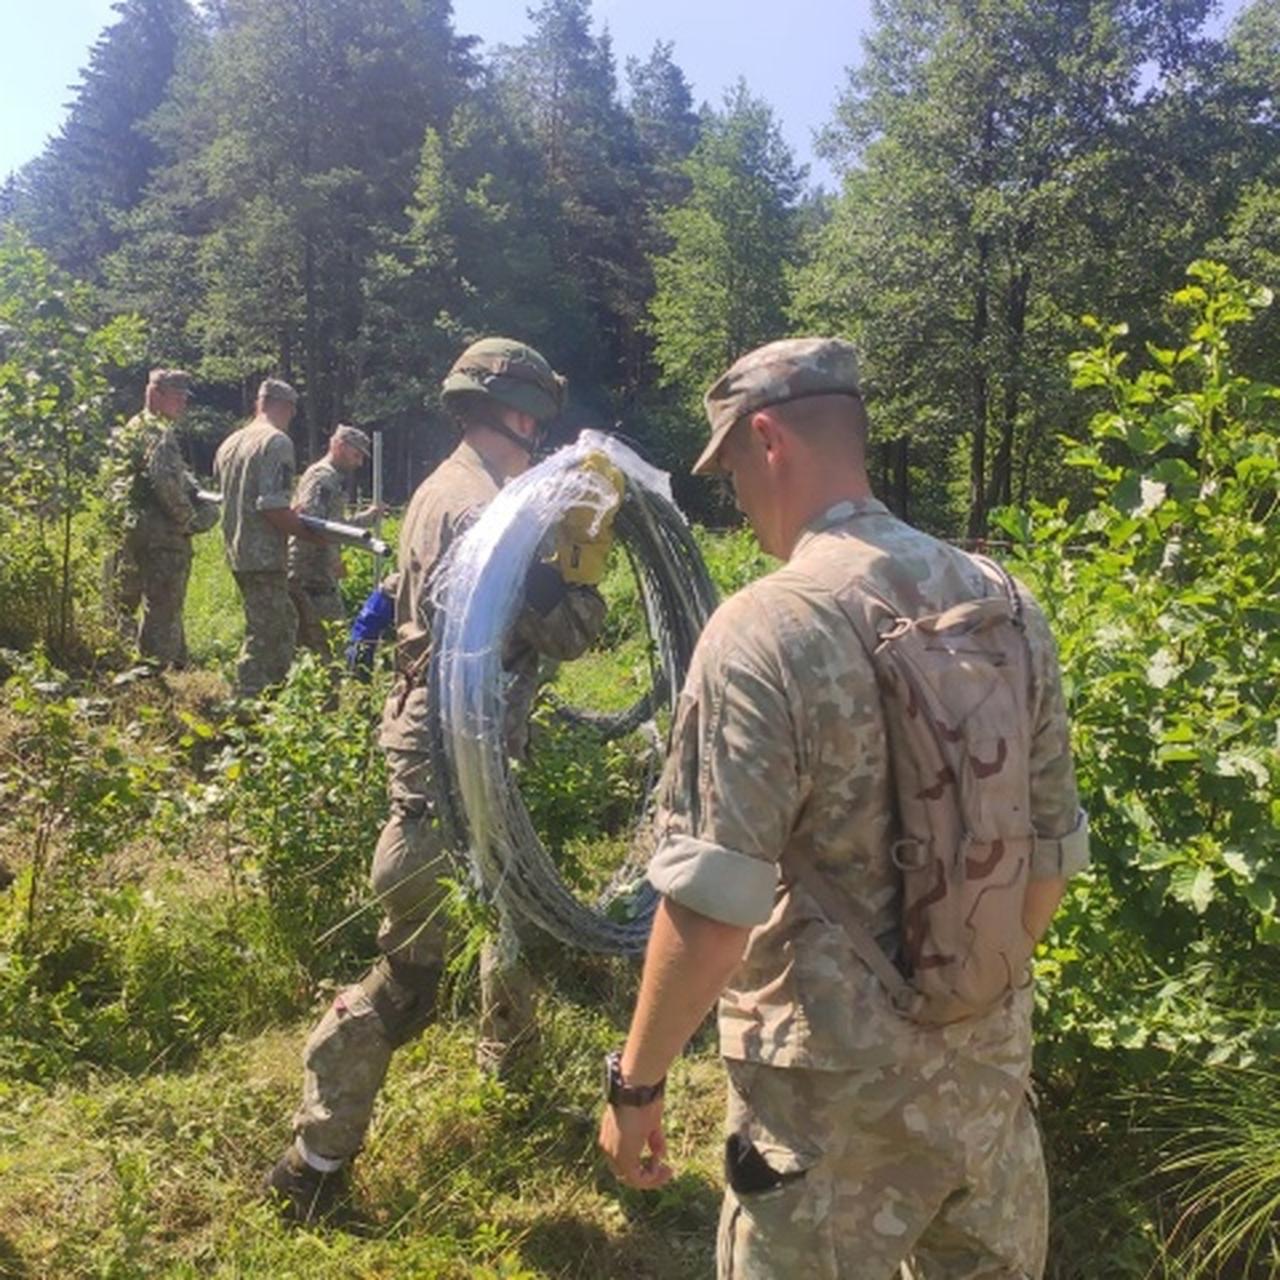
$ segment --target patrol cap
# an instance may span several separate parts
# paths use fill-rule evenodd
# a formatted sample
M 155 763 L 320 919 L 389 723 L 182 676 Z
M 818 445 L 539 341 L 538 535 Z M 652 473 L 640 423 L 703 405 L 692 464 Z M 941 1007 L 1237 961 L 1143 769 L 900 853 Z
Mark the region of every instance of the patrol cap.
M 502 337 L 485 337 L 467 347 L 457 359 L 442 383 L 443 398 L 447 408 L 453 397 L 463 393 L 480 392 L 503 404 L 529 414 L 539 422 L 554 417 L 563 406 L 567 383 L 535 349 L 518 341 Z
M 365 432 L 351 425 L 340 424 L 334 430 L 331 437 L 331 442 L 350 446 L 358 450 L 366 457 L 370 456 L 372 451 L 370 438 Z
M 258 388 L 258 398 L 262 400 L 280 400 L 296 404 L 298 397 L 296 390 L 286 381 L 275 378 L 265 378 Z
M 859 395 L 860 389 L 857 355 L 852 344 L 842 339 L 809 337 L 776 341 L 753 350 L 736 361 L 705 393 L 704 404 L 710 426 L 710 439 L 691 471 L 698 475 L 714 470 L 714 460 L 732 426 L 743 416 L 763 408 L 810 396 L 836 394 Z
M 155 368 L 150 371 L 148 378 L 148 386 L 163 391 L 180 391 L 189 395 L 194 380 L 192 375 L 185 370 L 172 368 Z

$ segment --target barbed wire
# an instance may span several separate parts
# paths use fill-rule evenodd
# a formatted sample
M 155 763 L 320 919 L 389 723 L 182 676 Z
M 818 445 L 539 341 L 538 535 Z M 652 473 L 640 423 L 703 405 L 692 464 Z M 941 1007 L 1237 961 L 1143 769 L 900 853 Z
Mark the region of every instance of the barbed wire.
M 667 478 L 621 442 L 597 432 L 584 432 L 577 443 L 562 449 L 505 487 L 453 550 L 435 580 L 436 634 L 429 678 L 436 735 L 436 772 L 441 794 L 441 818 L 451 844 L 467 853 L 479 882 L 505 906 L 569 945 L 597 952 L 632 954 L 644 949 L 657 896 L 643 877 L 648 842 L 631 839 L 624 859 L 595 903 L 582 902 L 568 887 L 534 827 L 506 757 L 505 732 L 507 688 L 501 662 L 506 636 L 522 603 L 524 578 L 565 511 L 586 502 L 603 508 L 614 496 L 606 480 L 580 465 L 592 452 L 603 452 L 627 479 L 626 493 L 613 526 L 634 570 L 656 667 L 651 690 L 625 712 L 600 718 L 609 737 L 646 725 L 661 706 L 672 714 L 698 636 L 717 601 L 716 591 L 687 523 L 672 501 Z

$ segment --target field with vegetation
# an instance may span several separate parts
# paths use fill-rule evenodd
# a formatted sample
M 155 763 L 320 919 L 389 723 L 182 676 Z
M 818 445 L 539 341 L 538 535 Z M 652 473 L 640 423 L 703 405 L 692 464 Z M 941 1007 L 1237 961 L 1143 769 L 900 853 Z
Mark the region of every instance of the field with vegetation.
M 486 912 L 460 900 L 446 1014 L 421 1042 L 397 1056 L 356 1181 L 361 1218 L 348 1230 L 285 1231 L 258 1198 L 257 1181 L 287 1137 L 302 1037 L 323 1002 L 370 958 L 375 919 L 363 877 L 383 811 L 381 758 L 371 739 L 384 682 L 343 682 L 337 709 L 325 709 L 329 675 L 303 659 L 276 701 L 249 725 L 223 717 L 226 667 L 238 639 L 237 611 L 216 536 L 201 538 L 188 615 L 197 670 L 160 676 L 137 667 L 99 619 L 88 562 L 103 536 L 91 503 L 72 520 L 68 566 L 75 608 L 65 620 L 57 593 L 23 589 L 21 565 L 63 546 L 39 521 L 19 520 L 6 543 L 10 629 L 33 617 L 41 627 L 25 650 L 5 649 L 0 722 L 0 854 L 18 874 L 0 907 L 0 1275 L 16 1277 L 290 1276 L 697 1277 L 712 1265 L 722 1083 L 707 1030 L 674 1073 L 671 1135 L 682 1176 L 654 1198 L 618 1190 L 593 1153 L 599 1053 L 620 1039 L 636 976 L 633 964 L 538 948 L 544 984 L 540 1048 L 516 1080 L 498 1083 L 473 1065 L 474 955 Z M 1074 363 L 1077 386 L 1096 403 L 1092 439 L 1072 456 L 1096 491 L 1083 515 L 1061 503 L 999 512 L 1000 552 L 1042 595 L 1060 637 L 1084 791 L 1094 818 L 1095 866 L 1074 887 L 1041 953 L 1037 1079 L 1055 1194 L 1051 1277 L 1271 1277 L 1280 1266 L 1278 1093 L 1277 688 L 1279 682 L 1276 389 L 1232 372 L 1229 339 L 1268 299 L 1213 264 L 1199 264 L 1175 302 L 1188 331 L 1183 345 L 1122 361 L 1123 327 L 1105 328 Z M 600 815 L 634 792 L 633 763 L 541 713 L 524 790 L 546 840 L 564 847 L 600 828 Z M 619 557 L 604 585 L 612 616 L 602 650 L 560 670 L 553 692 L 577 706 L 617 707 L 642 687 L 646 653 L 628 569 Z M 768 568 L 747 533 L 703 534 L 706 558 L 725 592 Z M 353 599 L 364 589 L 369 568 L 354 561 Z
M 364 877 L 386 804 L 374 731 L 387 677 L 339 682 L 309 658 L 257 715 L 232 714 L 227 683 L 242 624 L 217 534 L 200 535 L 186 613 L 192 669 L 161 675 L 141 664 L 111 618 L 103 580 L 122 514 L 105 472 L 112 429 L 136 410 L 148 367 L 185 365 L 198 377 L 182 445 L 200 474 L 266 374 L 287 376 L 301 392 L 294 439 L 304 464 L 343 419 L 383 432 L 388 492 L 401 501 L 453 439 L 438 384 L 466 340 L 499 331 L 533 342 L 571 382 L 563 430 L 611 423 L 672 478 L 722 591 L 768 570 L 718 488 L 685 475 L 701 439 L 699 399 L 712 377 L 747 348 L 790 333 L 836 332 L 858 343 L 873 431 L 872 480 L 899 515 L 998 555 L 1038 593 L 1057 634 L 1094 853 L 1039 952 L 1036 1081 L 1054 1194 L 1049 1280 L 1275 1280 L 1280 1264 L 1280 307 L 1280 3 L 1238 0 L 1224 25 L 1212 0 L 878 0 L 819 144 L 840 189 L 810 189 L 772 109 L 741 79 L 718 104 L 698 106 L 669 41 L 620 68 L 587 0 L 538 0 L 522 39 L 486 52 L 458 28 L 445 0 L 119 0 L 47 148 L 0 187 L 0 864 L 0 1117 L 0 1279 L 429 1277 L 694 1280 L 712 1267 L 723 1084 L 709 1027 L 674 1071 L 670 1130 L 680 1178 L 651 1198 L 616 1188 L 593 1152 L 600 1054 L 622 1037 L 636 966 L 540 944 L 541 1044 L 511 1081 L 487 1079 L 473 1065 L 476 944 L 492 925 L 486 905 L 459 891 L 445 1011 L 423 1040 L 397 1056 L 355 1179 L 359 1219 L 345 1230 L 285 1231 L 259 1199 L 257 1184 L 288 1138 L 304 1034 L 322 1007 L 373 955 L 376 915 Z M 598 650 L 554 673 L 520 781 L 533 818 L 574 884 L 595 885 L 618 854 L 658 752 L 642 734 L 604 748 L 554 704 L 616 710 L 645 688 L 650 658 L 627 566 L 618 556 L 604 584 L 611 618 Z M 349 605 L 371 587 L 370 561 L 350 555 Z

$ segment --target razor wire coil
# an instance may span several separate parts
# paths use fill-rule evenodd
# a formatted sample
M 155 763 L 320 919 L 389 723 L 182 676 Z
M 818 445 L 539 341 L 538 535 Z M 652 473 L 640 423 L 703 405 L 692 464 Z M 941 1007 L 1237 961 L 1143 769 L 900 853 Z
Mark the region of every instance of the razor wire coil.
M 565 511 L 590 503 L 602 510 L 614 497 L 604 478 L 579 466 L 591 453 L 603 453 L 626 477 L 626 493 L 614 519 L 615 538 L 626 550 L 635 576 L 655 662 L 651 689 L 628 709 L 611 715 L 558 706 L 556 715 L 590 726 L 604 738 L 627 734 L 651 722 L 658 707 L 666 706 L 674 723 L 676 701 L 698 637 L 718 597 L 689 527 L 671 499 L 667 478 L 619 440 L 591 430 L 506 485 L 449 554 L 432 584 L 436 626 L 428 678 L 435 723 L 435 769 L 446 836 L 468 855 L 478 879 L 500 903 L 567 944 L 590 951 L 631 955 L 643 950 L 656 904 L 656 892 L 641 878 L 649 850 L 636 841 L 595 903 L 583 902 L 569 889 L 535 829 L 511 770 L 505 749 L 506 684 L 502 664 L 505 637 L 523 603 L 524 580 Z

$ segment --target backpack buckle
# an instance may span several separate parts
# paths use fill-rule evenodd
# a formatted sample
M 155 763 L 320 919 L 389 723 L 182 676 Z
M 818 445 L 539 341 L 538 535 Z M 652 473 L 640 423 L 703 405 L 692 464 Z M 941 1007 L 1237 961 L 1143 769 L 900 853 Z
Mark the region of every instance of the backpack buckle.
M 904 837 L 894 841 L 890 848 L 890 856 L 895 867 L 903 872 L 924 870 L 929 864 L 929 846 L 925 841 L 912 837 Z

